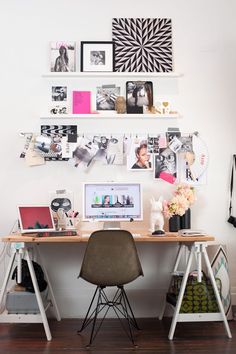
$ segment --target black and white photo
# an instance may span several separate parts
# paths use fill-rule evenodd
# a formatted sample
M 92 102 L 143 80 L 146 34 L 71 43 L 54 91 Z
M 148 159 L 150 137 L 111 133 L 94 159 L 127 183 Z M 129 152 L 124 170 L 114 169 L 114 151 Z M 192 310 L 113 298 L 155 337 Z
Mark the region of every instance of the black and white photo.
M 72 141 L 77 140 L 77 125 L 41 125 L 41 135 L 37 139 L 37 147 L 41 152 L 46 160 L 50 161 L 61 160 L 66 161 L 69 159 L 63 157 L 63 138 L 67 137 L 66 138 L 68 142 Z
M 94 66 L 99 65 L 105 65 L 106 60 L 105 59 L 105 51 L 101 50 L 102 51 L 93 51 L 93 49 L 90 53 L 90 63 L 91 67 L 93 64 Z
M 81 72 L 112 72 L 114 69 L 114 43 L 110 41 L 98 41 L 94 42 L 90 41 L 86 42 L 82 41 L 81 44 Z
M 164 180 L 172 184 L 175 182 L 177 175 L 177 163 L 176 154 L 169 148 L 161 148 L 159 152 L 159 153 L 154 155 L 154 171 L 155 179 L 159 178 Z
M 67 87 L 65 86 L 52 86 L 52 101 L 66 101 L 67 99 Z
M 104 111 L 105 110 L 115 110 L 115 103 L 117 98 L 120 94 L 120 87 L 116 87 L 115 85 L 103 85 L 105 86 L 97 87 L 96 100 L 96 109 Z
M 74 72 L 75 70 L 75 43 L 73 42 L 67 42 L 60 41 L 56 42 L 51 42 L 51 72 Z
M 146 106 L 151 107 L 153 104 L 153 87 L 152 82 L 148 81 L 147 82 L 143 81 L 128 81 L 126 84 L 126 97 L 127 109 L 127 113 L 143 113 L 143 106 Z

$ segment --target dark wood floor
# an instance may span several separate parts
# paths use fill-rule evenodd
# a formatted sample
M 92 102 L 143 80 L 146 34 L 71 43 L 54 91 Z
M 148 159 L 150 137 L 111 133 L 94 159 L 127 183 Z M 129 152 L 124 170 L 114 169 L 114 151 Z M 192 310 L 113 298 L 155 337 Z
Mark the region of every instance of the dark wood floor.
M 82 321 L 75 319 L 63 319 L 60 323 L 55 320 L 50 320 L 50 327 L 53 338 L 49 343 L 46 339 L 42 324 L 0 324 L 0 353 L 21 354 L 37 353 L 48 354 L 48 353 L 59 354 L 65 353 L 72 354 L 92 353 L 101 354 L 125 354 L 129 353 L 146 354 L 146 353 L 169 354 L 236 354 L 236 321 L 230 321 L 230 326 L 233 336 L 232 340 L 227 338 L 222 322 L 188 323 L 178 323 L 173 341 L 169 341 L 167 337 L 170 325 L 170 319 L 165 318 L 162 322 L 157 319 L 139 319 L 140 331 L 135 331 L 135 338 L 138 348 L 134 348 L 126 335 L 123 331 L 118 320 L 109 319 L 105 321 L 92 346 L 89 350 L 85 348 L 89 338 L 89 329 L 85 329 L 81 336 L 76 333 Z

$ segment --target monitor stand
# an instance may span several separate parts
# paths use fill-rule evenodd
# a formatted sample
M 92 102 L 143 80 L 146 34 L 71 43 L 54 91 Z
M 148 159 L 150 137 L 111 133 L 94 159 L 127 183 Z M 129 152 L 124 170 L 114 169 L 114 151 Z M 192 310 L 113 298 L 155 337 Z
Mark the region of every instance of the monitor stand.
M 106 230 L 114 230 L 121 229 L 121 225 L 119 221 L 105 221 L 103 225 L 103 229 Z

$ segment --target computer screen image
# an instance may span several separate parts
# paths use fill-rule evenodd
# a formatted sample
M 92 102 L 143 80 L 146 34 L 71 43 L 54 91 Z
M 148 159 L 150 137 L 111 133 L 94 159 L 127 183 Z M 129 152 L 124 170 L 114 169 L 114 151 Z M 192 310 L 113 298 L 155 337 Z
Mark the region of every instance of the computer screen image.
M 86 221 L 123 221 L 142 220 L 143 216 L 142 211 L 142 196 L 141 185 L 138 183 L 85 183 L 83 189 L 84 193 L 83 206 L 83 219 Z
M 54 231 L 55 227 L 53 218 L 50 207 L 48 206 L 18 206 L 18 212 L 21 232 L 24 233 L 29 233 L 43 231 Z

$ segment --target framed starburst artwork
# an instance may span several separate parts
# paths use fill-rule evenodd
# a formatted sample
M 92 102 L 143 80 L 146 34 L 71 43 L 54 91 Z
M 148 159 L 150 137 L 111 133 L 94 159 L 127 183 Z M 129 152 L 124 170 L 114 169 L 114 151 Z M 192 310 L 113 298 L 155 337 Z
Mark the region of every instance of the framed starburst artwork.
M 115 43 L 115 71 L 122 72 L 172 72 L 172 26 L 171 19 L 145 18 L 113 18 L 112 23 L 112 38 Z

